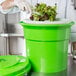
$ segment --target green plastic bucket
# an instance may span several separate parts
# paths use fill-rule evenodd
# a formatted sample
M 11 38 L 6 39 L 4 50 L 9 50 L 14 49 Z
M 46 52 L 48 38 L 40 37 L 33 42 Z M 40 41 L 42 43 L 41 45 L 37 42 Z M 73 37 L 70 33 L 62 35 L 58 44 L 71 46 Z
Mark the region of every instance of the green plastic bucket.
M 24 31 L 24 36 L 26 40 L 27 54 L 27 55 L 30 60 L 32 67 L 33 72 L 51 73 L 59 72 L 67 69 L 67 65 L 68 51 L 68 45 L 70 33 L 70 27 L 75 23 L 73 22 L 69 22 L 68 20 L 64 20 L 52 22 L 43 21 L 45 22 L 30 21 L 26 20 L 25 21 L 21 21 L 20 23 L 23 27 Z
M 28 59 L 22 56 L 9 55 L 7 56 L 0 56 L 0 76 L 23 76 L 29 72 L 31 68 L 31 66 Z

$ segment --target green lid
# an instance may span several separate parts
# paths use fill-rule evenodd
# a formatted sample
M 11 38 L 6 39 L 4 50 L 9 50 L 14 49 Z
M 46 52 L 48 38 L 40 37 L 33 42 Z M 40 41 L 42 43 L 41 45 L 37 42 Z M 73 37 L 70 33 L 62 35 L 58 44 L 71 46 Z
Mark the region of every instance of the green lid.
M 31 66 L 28 59 L 22 56 L 13 55 L 10 55 L 6 56 L 0 56 L 0 76 L 19 76 L 20 74 L 24 74 L 29 72 L 31 68 Z

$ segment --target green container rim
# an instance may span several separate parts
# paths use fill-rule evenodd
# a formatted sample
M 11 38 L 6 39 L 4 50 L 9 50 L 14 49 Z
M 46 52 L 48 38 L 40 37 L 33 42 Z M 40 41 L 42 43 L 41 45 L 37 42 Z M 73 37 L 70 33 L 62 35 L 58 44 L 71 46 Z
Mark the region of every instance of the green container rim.
M 27 28 L 33 27 L 37 27 L 35 28 L 42 27 L 46 27 L 44 28 L 51 27 L 69 27 L 73 25 L 74 24 L 76 24 L 72 21 L 69 21 L 65 19 L 65 21 L 61 20 L 62 21 L 55 21 L 47 23 L 45 22 L 38 22 L 40 21 L 37 22 L 36 20 L 36 23 L 34 23 L 35 21 L 20 21 L 20 24 L 24 27 L 29 27 Z

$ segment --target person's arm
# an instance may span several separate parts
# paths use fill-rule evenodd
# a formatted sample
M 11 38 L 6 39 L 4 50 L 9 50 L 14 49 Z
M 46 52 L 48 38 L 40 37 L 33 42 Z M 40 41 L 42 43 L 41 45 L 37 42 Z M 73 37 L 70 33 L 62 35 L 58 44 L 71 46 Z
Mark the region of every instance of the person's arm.
M 3 9 L 3 10 L 7 10 L 13 7 L 14 6 L 13 2 L 15 1 L 13 0 L 7 0 L 3 2 L 2 1 L 1 5 Z
M 31 13 L 31 8 L 29 4 L 26 0 L 4 0 L 0 5 L 0 11 L 5 14 L 9 12 L 11 12 L 11 8 L 13 8 L 15 6 L 21 10 L 24 11 L 28 11 L 26 12 Z
M 6 14 L 10 12 L 11 12 L 13 6 L 12 3 L 14 0 L 0 0 L 0 12 L 4 14 Z

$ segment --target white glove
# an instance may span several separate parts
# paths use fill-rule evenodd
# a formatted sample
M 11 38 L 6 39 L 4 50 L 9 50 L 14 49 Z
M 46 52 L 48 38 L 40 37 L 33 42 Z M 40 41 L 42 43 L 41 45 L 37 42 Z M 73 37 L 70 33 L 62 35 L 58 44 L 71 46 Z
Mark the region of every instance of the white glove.
M 14 0 L 14 5 L 18 7 L 20 10 L 25 11 L 28 13 L 32 13 L 32 10 L 30 4 L 25 0 Z

